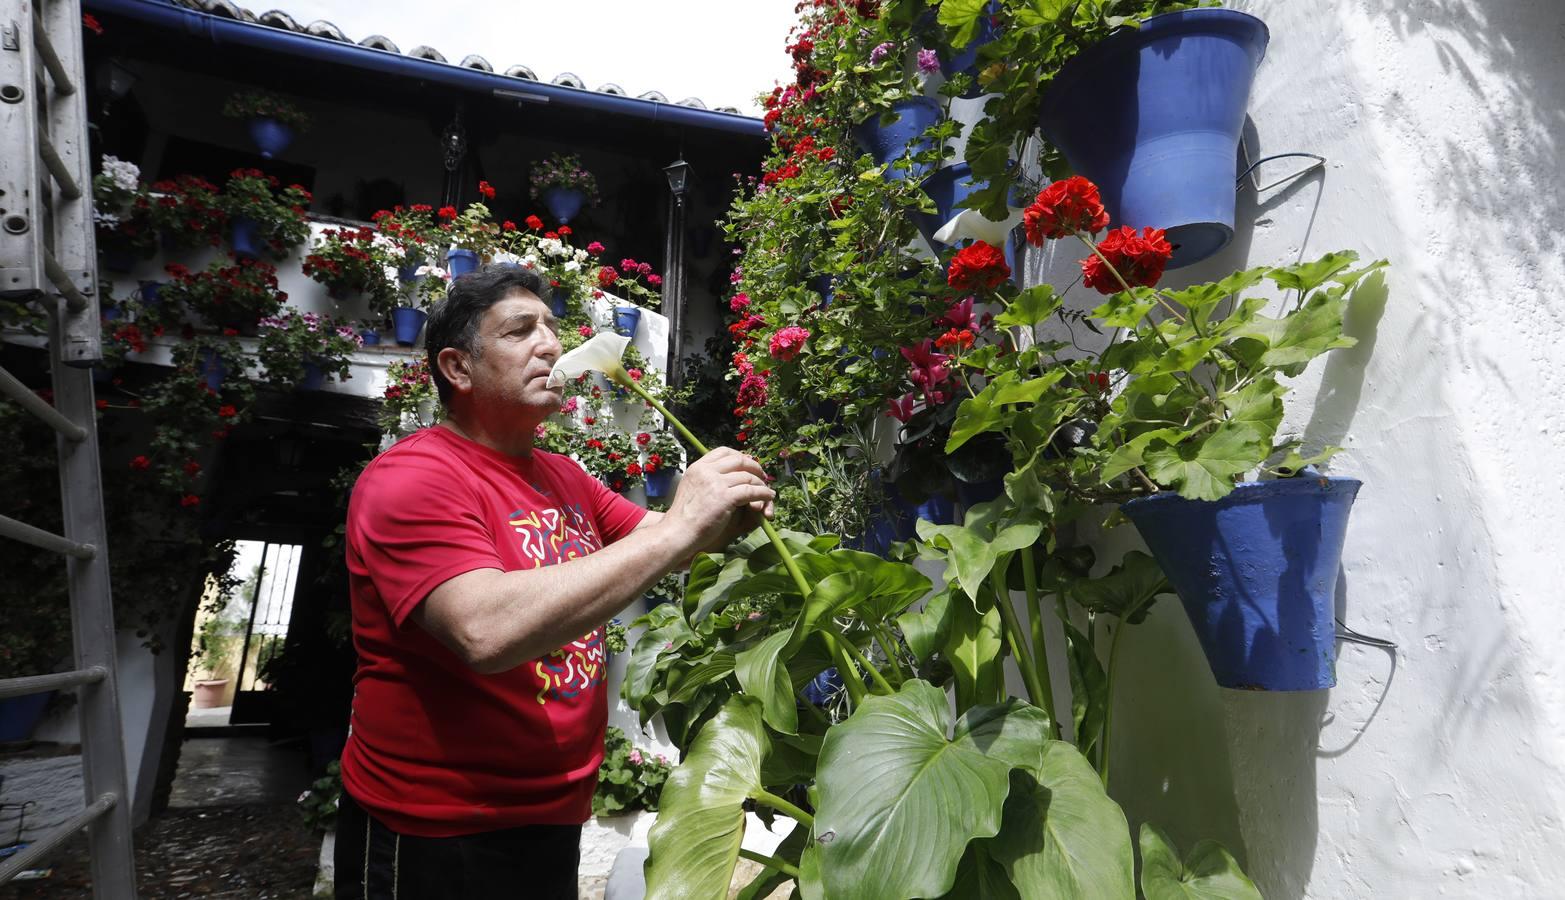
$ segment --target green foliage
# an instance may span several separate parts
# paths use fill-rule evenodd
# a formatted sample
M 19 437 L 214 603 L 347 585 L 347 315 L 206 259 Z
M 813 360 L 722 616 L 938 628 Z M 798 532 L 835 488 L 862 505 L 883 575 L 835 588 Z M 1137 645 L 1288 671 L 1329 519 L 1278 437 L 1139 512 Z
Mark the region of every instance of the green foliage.
M 593 798 L 593 814 L 599 816 L 611 816 L 625 814 L 639 810 L 657 811 L 662 790 L 672 768 L 667 759 L 636 748 L 619 728 L 610 725 L 606 730 L 604 757 L 599 769 L 599 780 Z
M 1146 900 L 1260 900 L 1261 895 L 1251 880 L 1244 874 L 1230 853 L 1213 840 L 1202 840 L 1184 860 L 1180 859 L 1177 848 L 1162 830 L 1145 822 L 1140 830 L 1140 848 L 1142 863 L 1141 889 Z
M 312 830 L 322 832 L 332 830 L 335 826 L 339 803 L 343 790 L 340 771 L 340 760 L 332 760 L 327 766 L 325 775 L 311 783 L 310 787 L 298 798 L 297 804 L 305 825 Z
M 236 92 L 224 102 L 223 116 L 234 118 L 270 118 L 299 131 L 309 130 L 311 118 L 290 101 L 275 93 L 257 89 Z

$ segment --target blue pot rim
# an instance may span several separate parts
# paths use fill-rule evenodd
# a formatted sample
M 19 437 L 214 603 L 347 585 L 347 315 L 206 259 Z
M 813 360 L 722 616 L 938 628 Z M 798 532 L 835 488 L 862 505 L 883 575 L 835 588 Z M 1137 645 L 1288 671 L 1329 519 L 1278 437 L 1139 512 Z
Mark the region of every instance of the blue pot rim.
M 1218 500 L 1190 500 L 1171 490 L 1131 500 L 1121 505 L 1120 509 L 1128 515 L 1136 512 L 1185 504 L 1216 510 L 1244 504 L 1259 503 L 1274 497 L 1315 494 L 1320 495 L 1346 494 L 1352 500 L 1362 486 L 1362 480 L 1345 477 L 1314 476 L 1239 483 L 1232 492 Z
M 1208 7 L 1160 14 L 1143 20 L 1139 28 L 1125 29 L 1076 55 L 1065 63 L 1053 80 L 1041 104 L 1041 113 L 1046 116 L 1054 105 L 1055 100 L 1069 93 L 1075 80 L 1090 74 L 1094 66 L 1105 64 L 1116 54 L 1133 52 L 1158 39 L 1209 31 L 1219 23 L 1238 26 L 1258 27 L 1261 34 L 1259 63 L 1264 59 L 1270 36 L 1268 26 L 1259 17 L 1233 9 Z
M 476 251 L 463 248 L 450 248 L 446 254 L 446 259 L 449 260 L 453 258 L 467 258 L 478 259 L 478 255 Z

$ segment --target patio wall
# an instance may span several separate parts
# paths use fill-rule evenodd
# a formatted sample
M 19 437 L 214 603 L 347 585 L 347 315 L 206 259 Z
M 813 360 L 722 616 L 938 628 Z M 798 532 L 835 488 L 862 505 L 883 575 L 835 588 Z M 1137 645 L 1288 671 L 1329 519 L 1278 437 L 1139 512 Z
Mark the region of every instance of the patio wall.
M 1565 526 L 1565 484 L 1555 467 L 1565 456 L 1565 385 L 1559 343 L 1565 329 L 1561 154 L 1565 139 L 1565 6 L 1554 3 L 1251 0 L 1230 4 L 1264 17 L 1272 43 L 1251 96 L 1247 140 L 1254 157 L 1296 150 L 1325 155 L 1326 170 L 1269 191 L 1240 193 L 1235 242 L 1216 258 L 1164 279 L 1174 288 L 1236 269 L 1347 249 L 1392 262 L 1383 297 L 1361 295 L 1347 318 L 1358 347 L 1333 353 L 1298 379 L 1285 426 L 1316 445 L 1343 445 L 1329 471 L 1364 480 L 1350 526 L 1338 594 L 1339 613 L 1354 629 L 1396 641 L 1396 653 L 1339 642 L 1338 685 L 1330 691 L 1272 694 L 1217 690 L 1179 604 L 1161 601 L 1146 625 L 1127 632 L 1115 723 L 1114 791 L 1133 819 L 1162 822 L 1185 849 L 1202 836 L 1221 839 L 1241 855 L 1267 898 L 1557 896 L 1565 870 L 1565 654 L 1565 557 L 1557 548 Z M 1077 252 L 1067 248 L 1059 259 L 1031 253 L 1026 275 L 1066 284 Z M 1100 561 L 1136 544 L 1134 533 L 1125 528 L 1100 543 Z M 1282 160 L 1261 173 L 1263 185 L 1295 170 Z

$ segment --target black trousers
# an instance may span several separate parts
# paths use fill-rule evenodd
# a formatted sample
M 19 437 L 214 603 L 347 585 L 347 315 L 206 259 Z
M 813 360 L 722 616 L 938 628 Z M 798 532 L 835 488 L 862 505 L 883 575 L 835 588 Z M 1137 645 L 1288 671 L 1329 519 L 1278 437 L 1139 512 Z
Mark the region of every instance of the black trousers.
M 372 817 L 344 791 L 340 801 L 335 849 L 335 895 L 338 900 L 517 900 L 576 900 L 581 826 L 534 825 L 448 838 L 431 838 L 400 835 Z

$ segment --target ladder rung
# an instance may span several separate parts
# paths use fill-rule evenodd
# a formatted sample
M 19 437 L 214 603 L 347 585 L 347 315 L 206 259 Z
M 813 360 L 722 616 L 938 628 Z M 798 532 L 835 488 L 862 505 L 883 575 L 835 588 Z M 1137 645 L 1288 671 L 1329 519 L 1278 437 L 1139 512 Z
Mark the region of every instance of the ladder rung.
M 0 885 L 7 883 L 19 873 L 30 867 L 94 820 L 114 807 L 118 798 L 112 793 L 105 793 L 75 816 L 58 826 L 51 829 L 24 849 L 16 853 L 0 865 Z
M 76 200 L 82 198 L 82 190 L 47 136 L 40 133 L 38 138 L 40 154 L 46 166 L 60 187 L 62 196 L 68 200 Z
M 78 290 L 52 253 L 47 249 L 42 249 L 42 255 L 46 273 L 58 290 L 66 299 L 68 309 L 73 312 L 78 312 L 87 307 L 89 303 L 88 299 Z
M 66 689 L 83 685 L 99 683 L 108 675 L 104 666 L 93 666 L 85 669 L 34 676 L 28 676 L 0 679 L 0 699 L 42 693 L 48 691 Z
M 54 48 L 42 21 L 37 5 L 34 5 L 34 42 L 40 57 L 47 68 L 53 81 L 55 91 L 61 95 L 69 95 L 75 92 L 76 88 Z
M 16 402 L 69 440 L 77 442 L 85 440 L 87 436 L 86 429 L 74 423 L 3 368 L 0 368 L 0 393 Z
M 11 538 L 39 548 L 83 559 L 92 559 L 96 554 L 96 548 L 90 544 L 78 543 L 69 539 L 4 516 L 0 516 L 0 537 Z

